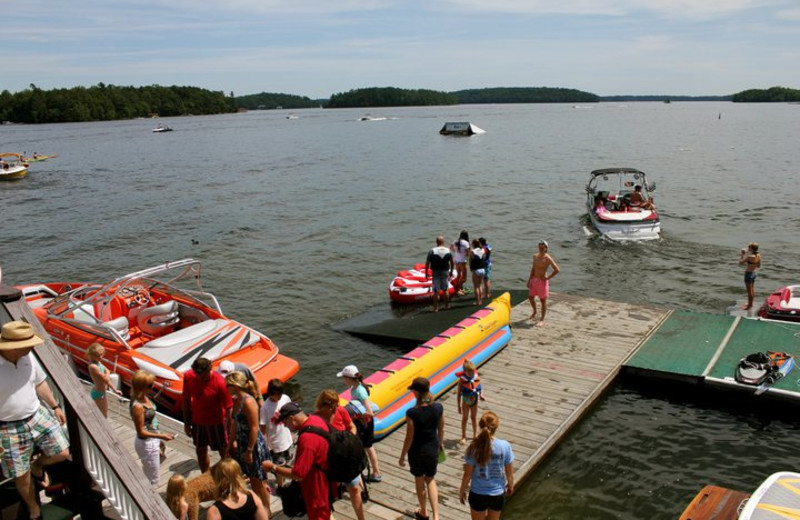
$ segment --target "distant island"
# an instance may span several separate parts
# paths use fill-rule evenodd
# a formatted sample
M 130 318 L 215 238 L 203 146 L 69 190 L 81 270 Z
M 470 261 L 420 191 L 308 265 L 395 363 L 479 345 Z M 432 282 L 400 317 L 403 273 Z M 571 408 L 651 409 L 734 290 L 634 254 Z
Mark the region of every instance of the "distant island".
M 664 101 L 800 102 L 800 90 L 781 87 L 746 90 L 733 95 L 721 96 L 627 95 L 602 96 L 574 89 L 546 87 L 502 87 L 462 90 L 449 92 L 421 89 L 404 89 L 392 87 L 371 87 L 333 94 L 329 99 L 316 99 L 290 94 L 265 92 L 242 96 L 188 86 L 160 86 L 156 85 L 141 87 L 106 85 L 100 82 L 97 86 L 65 89 L 42 90 L 32 83 L 29 88 L 13 94 L 6 90 L 0 91 L 0 122 L 39 123 L 101 121 L 154 117 L 165 117 L 230 113 L 240 110 L 298 109 L 319 107 L 330 108 L 360 108 L 473 104 L 538 103 L 576 103 Z

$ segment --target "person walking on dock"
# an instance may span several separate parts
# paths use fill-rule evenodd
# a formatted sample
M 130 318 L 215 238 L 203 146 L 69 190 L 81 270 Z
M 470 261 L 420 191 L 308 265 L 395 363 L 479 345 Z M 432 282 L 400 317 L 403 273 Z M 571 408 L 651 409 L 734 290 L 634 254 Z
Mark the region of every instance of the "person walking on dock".
M 499 426 L 499 419 L 492 411 L 486 411 L 480 419 L 481 432 L 466 450 L 464 469 L 459 495 L 459 499 L 462 504 L 469 502 L 472 520 L 499 520 L 506 498 L 513 493 L 514 485 L 513 461 L 514 455 L 510 445 L 507 441 L 495 438 L 495 433 Z M 469 494 L 466 493 L 469 486 Z
M 331 505 L 329 501 L 330 482 L 327 476 L 328 466 L 328 441 L 319 435 L 314 434 L 298 435 L 296 455 L 293 467 L 284 467 L 275 465 L 272 461 L 265 461 L 262 465 L 265 471 L 272 471 L 281 476 L 291 478 L 299 481 L 309 520 L 329 520 L 331 516 Z M 312 426 L 330 432 L 329 426 L 322 417 L 314 415 L 306 415 L 298 403 L 291 402 L 282 406 L 279 411 L 276 420 L 285 424 L 290 430 L 298 433 L 307 427 Z
M 450 275 L 454 268 L 454 263 L 452 254 L 448 248 L 444 246 L 445 240 L 444 236 L 439 235 L 436 239 L 436 247 L 432 248 L 428 253 L 425 266 L 426 278 L 428 277 L 428 270 L 431 270 L 433 297 L 432 295 L 433 307 L 433 312 L 438 312 L 439 308 L 439 296 L 441 291 L 445 309 L 449 309 L 450 299 L 448 288 Z
M 162 441 L 169 441 L 175 439 L 172 434 L 160 432 L 158 418 L 156 412 L 156 406 L 148 396 L 156 379 L 155 375 L 144 370 L 138 370 L 132 378 L 129 409 L 136 433 L 134 444 L 135 450 L 141 461 L 144 473 L 151 485 L 155 487 L 159 485 L 161 459 L 163 455 L 162 448 Z
M 537 314 L 537 310 L 535 298 L 539 297 L 542 310 L 540 319 L 536 325 L 541 326 L 545 325 L 545 319 L 547 308 L 547 300 L 549 296 L 549 280 L 556 276 L 560 271 L 559 267 L 549 254 L 549 246 L 546 240 L 540 240 L 538 244 L 538 252 L 533 255 L 533 260 L 531 269 L 527 283 L 529 290 L 529 299 L 532 309 L 532 313 L 529 319 L 534 320 Z M 550 269 L 549 275 L 547 270 Z
M 259 407 L 255 398 L 254 394 L 258 394 L 258 390 L 246 377 L 242 372 L 232 371 L 225 378 L 226 387 L 233 400 L 232 414 L 229 426 L 229 439 L 228 454 L 238 462 L 244 475 L 249 481 L 252 489 L 259 497 L 263 503 L 269 517 L 270 511 L 269 495 L 265 486 L 266 474 L 261 465 L 264 460 L 269 460 L 269 453 L 265 439 L 259 428 Z
M 227 447 L 227 437 L 226 422 L 228 414 L 232 407 L 232 399 L 227 390 L 224 378 L 219 373 L 212 370 L 211 363 L 207 358 L 199 357 L 194 361 L 190 370 L 185 373 L 182 406 L 185 433 L 192 437 L 201 473 L 207 471 L 210 465 L 210 460 L 208 451 L 209 447 L 218 452 L 221 458 L 225 458 L 225 451 Z
M 32 519 L 42 519 L 41 509 L 37 499 L 34 481 L 44 482 L 44 466 L 59 463 L 69 458 L 69 443 L 62 429 L 66 418 L 47 381 L 45 372 L 32 353 L 33 348 L 44 343 L 43 339 L 34 333 L 33 328 L 28 322 L 12 321 L 3 325 L 0 337 L 0 396 L 4 396 L 0 404 L 0 469 L 5 477 L 14 480 L 15 486 Z M 32 461 L 35 448 L 42 454 Z
M 414 477 L 419 508 L 415 513 L 416 520 L 428 520 L 427 502 L 430 501 L 432 520 L 439 520 L 438 491 L 435 479 L 440 451 L 443 451 L 444 420 L 442 404 L 433 401 L 429 380 L 423 377 L 417 377 L 407 389 L 413 391 L 417 404 L 406 412 L 406 433 L 398 464 L 405 468 L 407 455 L 411 473 Z
M 355 419 L 358 436 L 361 441 L 369 460 L 371 471 L 367 478 L 367 482 L 377 483 L 382 481 L 377 452 L 374 447 L 374 420 L 375 406 L 369 399 L 369 391 L 363 383 L 363 377 L 355 365 L 349 365 L 336 375 L 351 389 L 351 400 L 359 402 L 366 413 Z
M 284 392 L 283 382 L 279 379 L 275 378 L 269 381 L 267 389 L 267 397 L 261 407 L 259 417 L 261 431 L 267 442 L 271 460 L 278 466 L 289 466 L 293 458 L 293 439 L 291 433 L 287 427 L 281 423 L 277 423 L 273 420 L 277 417 L 277 411 L 285 404 L 292 401 Z M 280 488 L 283 484 L 283 477 L 277 476 L 277 484 Z
M 757 275 L 756 270 L 761 267 L 762 259 L 759 249 L 759 244 L 754 242 L 748 245 L 748 247 L 741 250 L 741 254 L 738 264 L 747 266 L 744 275 L 744 281 L 747 293 L 747 303 L 741 307 L 744 310 L 750 310 L 753 306 L 755 295 L 755 283 Z

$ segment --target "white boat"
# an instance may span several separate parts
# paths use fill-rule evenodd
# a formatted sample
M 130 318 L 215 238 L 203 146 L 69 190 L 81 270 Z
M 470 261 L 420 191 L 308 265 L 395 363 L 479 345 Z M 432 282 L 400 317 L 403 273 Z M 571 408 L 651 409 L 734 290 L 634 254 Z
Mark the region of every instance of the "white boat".
M 486 131 L 469 122 L 446 122 L 439 132 L 441 135 L 462 136 L 468 136 L 487 133 Z
M 773 474 L 760 485 L 752 495 L 739 515 L 738 520 L 796 519 L 800 518 L 800 473 L 790 472 L 779 472 Z
M 170 132 L 174 130 L 172 128 L 168 126 L 163 124 L 160 124 L 152 130 L 155 134 L 156 133 Z
M 9 180 L 17 180 L 26 177 L 28 173 L 28 165 L 20 154 L 16 153 L 2 153 L 0 156 L 0 181 Z
M 679 520 L 763 520 L 800 519 L 800 473 L 784 471 L 772 474 L 750 495 L 746 493 L 709 484 L 701 490 L 684 511 Z
M 586 188 L 587 196 L 586 202 L 588 215 L 592 225 L 600 235 L 616 241 L 660 240 L 660 219 L 653 203 L 651 194 L 655 189 L 655 183 L 647 184 L 645 173 L 634 168 L 606 168 L 592 171 Z

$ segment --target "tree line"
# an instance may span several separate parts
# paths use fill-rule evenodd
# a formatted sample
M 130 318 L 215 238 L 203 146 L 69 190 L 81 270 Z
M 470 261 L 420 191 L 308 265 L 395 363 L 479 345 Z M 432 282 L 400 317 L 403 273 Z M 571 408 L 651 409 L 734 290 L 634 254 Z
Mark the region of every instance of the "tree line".
M 599 101 L 599 97 L 594 94 L 578 90 L 565 88 L 537 87 L 500 87 L 496 88 L 472 89 L 453 92 L 460 104 L 511 103 L 591 103 Z
M 68 89 L 41 90 L 32 83 L 29 88 L 13 94 L 6 90 L 0 92 L 0 121 L 9 121 L 17 123 L 40 123 L 102 121 L 137 118 L 141 117 L 215 114 L 235 112 L 234 100 L 221 93 L 195 87 L 179 86 L 151 86 L 139 87 L 106 85 L 101 83 L 91 87 L 75 87 Z
M 290 109 L 313 108 L 320 106 L 320 101 L 311 100 L 309 97 L 288 94 L 263 92 L 258 94 L 254 94 L 236 97 L 235 102 L 237 107 L 249 110 L 268 109 L 279 109 L 277 108 Z
M 420 89 L 403 89 L 392 87 L 354 89 L 344 93 L 337 93 L 332 95 L 327 104 L 328 108 L 376 107 L 405 106 L 453 105 L 459 102 L 454 95 L 439 91 Z
M 800 90 L 776 86 L 766 89 L 752 89 L 743 91 L 733 95 L 732 102 L 800 102 Z

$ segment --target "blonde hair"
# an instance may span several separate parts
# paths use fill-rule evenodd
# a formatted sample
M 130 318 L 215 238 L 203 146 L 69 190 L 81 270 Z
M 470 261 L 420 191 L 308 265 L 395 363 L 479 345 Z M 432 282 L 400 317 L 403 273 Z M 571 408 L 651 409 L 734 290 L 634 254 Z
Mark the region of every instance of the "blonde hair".
M 141 400 L 147 393 L 156 378 L 155 375 L 144 370 L 138 370 L 133 376 L 131 386 L 131 400 Z
M 315 406 L 317 411 L 325 410 L 326 415 L 329 411 L 331 418 L 339 405 L 340 398 L 338 393 L 334 390 L 330 389 L 325 389 L 320 392 L 316 399 Z
M 252 382 L 247 380 L 246 376 L 241 372 L 235 371 L 228 374 L 225 378 L 226 385 L 233 386 L 247 393 L 257 399 L 257 392 Z
M 751 242 L 748 247 L 753 253 L 757 253 L 759 248 L 759 244 L 755 242 Z
M 87 356 L 92 359 L 98 359 L 103 356 L 105 352 L 105 348 L 101 344 L 97 343 L 92 343 L 87 350 Z
M 469 359 L 465 358 L 463 362 L 462 367 L 463 371 L 468 372 L 474 372 L 476 371 L 476 367 L 474 363 Z
M 228 457 L 222 460 L 211 468 L 211 473 L 219 498 L 223 499 L 229 496 L 234 496 L 246 491 L 246 483 L 239 464 L 236 460 Z
M 491 411 L 487 411 L 482 416 L 479 422 L 480 432 L 476 438 L 472 442 L 467 449 L 466 454 L 475 459 L 477 465 L 482 466 L 488 463 L 491 457 L 491 444 L 492 438 L 499 425 L 499 419 L 497 415 Z
M 167 484 L 165 501 L 168 507 L 176 518 L 180 518 L 182 510 L 182 506 L 181 502 L 184 496 L 186 489 L 186 481 L 183 475 L 175 473 L 170 478 Z

